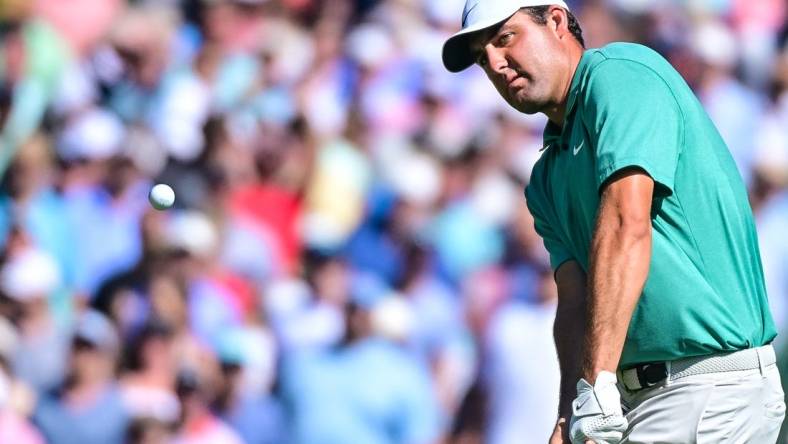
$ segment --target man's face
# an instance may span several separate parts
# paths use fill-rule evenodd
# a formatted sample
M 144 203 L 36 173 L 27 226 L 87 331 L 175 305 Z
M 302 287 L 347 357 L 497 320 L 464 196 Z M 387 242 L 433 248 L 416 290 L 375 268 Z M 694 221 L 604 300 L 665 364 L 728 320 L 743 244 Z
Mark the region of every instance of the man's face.
M 563 64 L 563 49 L 554 28 L 550 27 L 551 21 L 546 25 L 537 24 L 526 12 L 519 11 L 501 25 L 481 33 L 471 42 L 471 47 L 478 56 L 476 62 L 485 72 L 503 98 L 514 108 L 526 114 L 537 113 L 561 101 L 560 83 Z

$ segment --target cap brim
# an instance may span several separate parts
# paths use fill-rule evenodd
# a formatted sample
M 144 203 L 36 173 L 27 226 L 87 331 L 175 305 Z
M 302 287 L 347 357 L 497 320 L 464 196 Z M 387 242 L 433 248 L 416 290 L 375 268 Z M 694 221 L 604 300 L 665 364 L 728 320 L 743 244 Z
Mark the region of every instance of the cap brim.
M 475 63 L 475 55 L 471 50 L 470 45 L 472 38 L 480 33 L 509 19 L 516 11 L 511 14 L 498 20 L 479 23 L 474 26 L 466 28 L 458 32 L 451 37 L 444 43 L 442 51 L 442 60 L 444 65 L 448 71 L 455 73 L 462 71 L 466 69 Z

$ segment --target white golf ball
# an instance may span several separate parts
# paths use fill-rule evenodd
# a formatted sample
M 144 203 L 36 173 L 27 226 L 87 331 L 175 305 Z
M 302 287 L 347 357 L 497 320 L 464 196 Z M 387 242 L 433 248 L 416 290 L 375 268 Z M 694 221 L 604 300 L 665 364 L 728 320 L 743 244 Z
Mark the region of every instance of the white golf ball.
M 169 208 L 174 204 L 175 198 L 174 190 L 168 185 L 159 183 L 152 187 L 149 193 L 149 201 L 154 208 L 158 210 L 164 210 Z

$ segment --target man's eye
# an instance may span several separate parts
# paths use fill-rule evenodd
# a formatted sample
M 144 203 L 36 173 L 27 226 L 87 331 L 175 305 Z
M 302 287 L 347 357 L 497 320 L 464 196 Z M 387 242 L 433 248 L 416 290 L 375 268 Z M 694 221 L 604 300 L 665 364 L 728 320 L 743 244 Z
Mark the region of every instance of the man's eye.
M 512 33 L 504 33 L 499 39 L 499 43 L 500 45 L 504 45 L 511 41 L 511 39 L 513 35 Z
M 487 64 L 487 57 L 484 55 L 486 54 L 481 54 L 477 59 L 477 64 L 482 67 L 485 67 Z

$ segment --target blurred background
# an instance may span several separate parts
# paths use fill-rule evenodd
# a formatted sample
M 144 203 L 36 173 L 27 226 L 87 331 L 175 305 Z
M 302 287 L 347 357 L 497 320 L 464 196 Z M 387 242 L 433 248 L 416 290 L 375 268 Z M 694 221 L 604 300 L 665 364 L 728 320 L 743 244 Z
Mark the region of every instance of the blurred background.
M 479 69 L 451 75 L 440 64 L 442 41 L 459 28 L 463 0 L 0 0 L 0 443 L 267 443 L 341 444 L 546 443 L 557 410 L 558 368 L 551 336 L 556 294 L 546 255 L 526 208 L 522 192 L 540 147 L 545 117 L 521 115 L 507 108 Z M 727 142 L 747 184 L 758 227 L 770 301 L 780 332 L 777 345 L 783 362 L 788 361 L 788 149 L 788 56 L 785 0 L 569 0 L 590 48 L 621 40 L 644 43 L 667 57 L 696 92 Z M 146 194 L 154 182 L 170 183 L 177 193 L 175 209 L 152 211 Z

